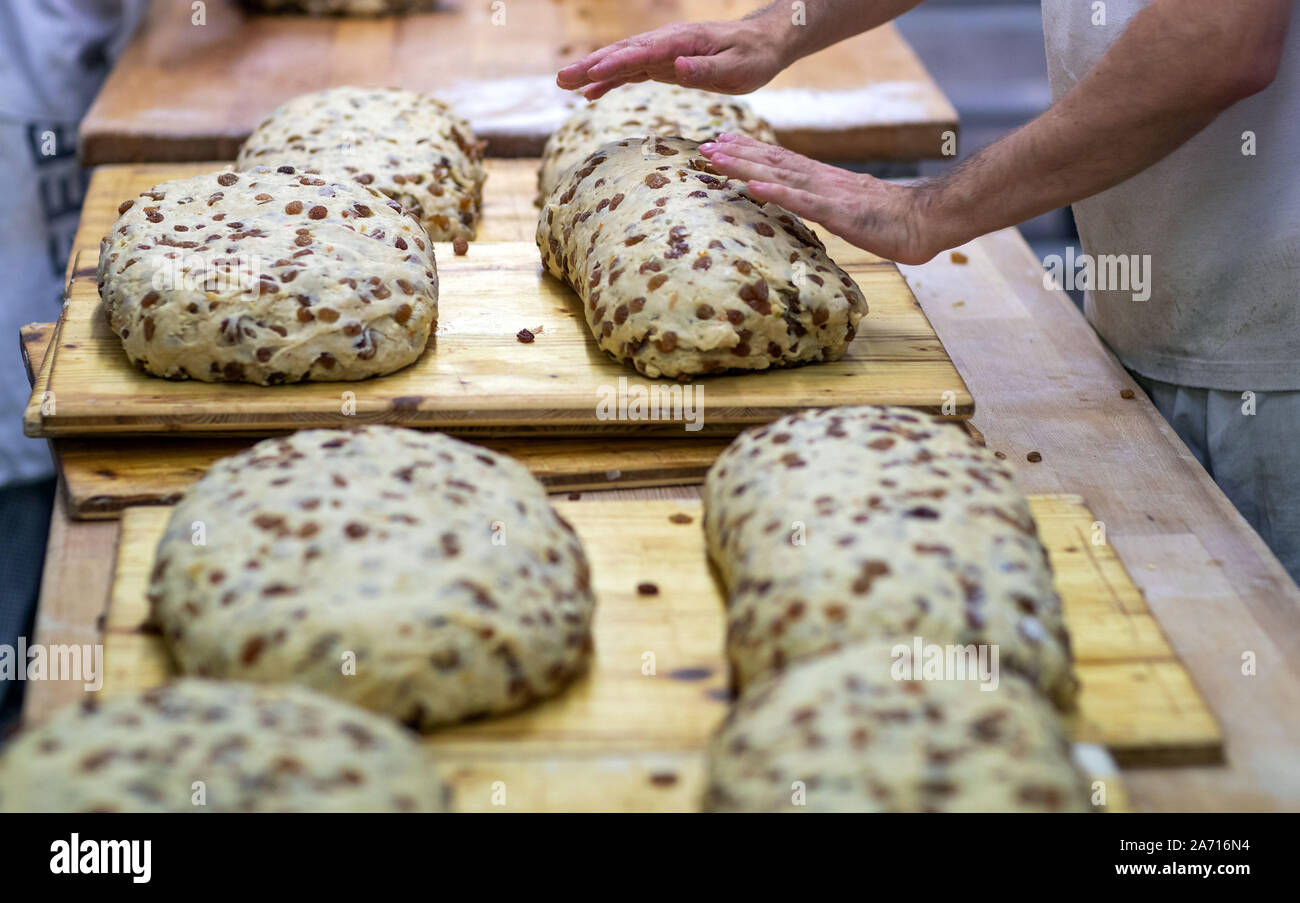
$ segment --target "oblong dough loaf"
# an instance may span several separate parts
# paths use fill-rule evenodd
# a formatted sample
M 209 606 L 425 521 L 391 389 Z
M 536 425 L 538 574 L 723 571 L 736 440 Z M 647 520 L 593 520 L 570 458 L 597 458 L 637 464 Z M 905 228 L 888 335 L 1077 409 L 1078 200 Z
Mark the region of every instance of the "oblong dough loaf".
M 701 142 L 714 138 L 721 132 L 746 135 L 772 144 L 777 139 L 768 123 L 756 115 L 747 103 L 737 97 L 657 82 L 644 82 L 619 86 L 598 99 L 578 109 L 546 140 L 538 176 L 539 204 L 550 195 L 564 173 L 606 143 L 624 138 L 646 136 L 679 137 Z
M 1004 670 L 992 692 L 969 680 L 896 680 L 891 674 L 893 647 L 888 641 L 848 645 L 837 652 L 802 662 L 751 686 L 736 701 L 710 744 L 705 808 L 714 811 L 763 812 L 967 812 L 1006 811 L 1029 812 L 1091 811 L 1085 780 L 1072 764 L 1066 730 L 1056 713 L 1031 684 Z
M 266 441 L 214 465 L 177 505 L 158 546 L 150 586 L 151 613 L 184 672 L 210 677 L 303 684 L 425 729 L 471 717 L 506 712 L 557 692 L 585 670 L 592 648 L 590 625 L 594 604 L 587 561 L 575 533 L 550 505 L 544 489 L 523 466 L 505 456 L 441 435 L 384 426 L 351 431 L 315 430 Z
M 285 171 L 222 172 L 162 183 L 119 206 L 120 217 L 101 244 L 98 268 L 99 289 L 110 324 L 136 368 L 160 377 L 275 384 L 308 380 L 351 380 L 392 372 L 410 364 L 423 352 L 437 319 L 438 279 L 432 246 L 422 226 L 379 192 L 352 182 L 334 182 L 285 167 Z
M 290 165 L 334 179 L 351 179 L 381 191 L 417 218 L 436 242 L 475 238 L 482 200 L 482 188 L 486 177 L 482 162 L 482 149 L 468 123 L 437 98 L 411 91 L 341 87 L 294 97 L 271 113 L 240 147 L 236 168 Z
M 731 369 L 758 369 L 842 358 L 867 307 L 860 288 L 829 258 L 816 235 L 785 209 L 751 199 L 743 182 L 717 176 L 695 142 L 669 137 L 608 143 L 566 174 L 541 210 L 537 241 L 546 268 L 573 288 L 582 301 L 587 322 L 600 348 L 646 375 L 684 378 Z
M 1062 708 L 1070 707 L 1076 692 L 1068 635 L 1046 555 L 1027 504 L 1007 467 L 957 426 L 903 408 L 863 407 L 800 412 L 739 436 L 709 469 L 704 487 L 705 527 L 710 553 L 727 584 L 727 652 L 739 687 L 788 663 L 846 643 L 872 638 L 922 638 L 933 644 L 998 644 L 1001 666 L 1019 671 L 1039 684 Z
M 147 691 L 118 694 L 101 701 L 92 693 L 83 704 L 63 707 L 44 723 L 21 733 L 0 757 L 0 812 L 86 812 L 105 811 L 232 812 L 445 811 L 447 793 L 414 736 L 389 720 L 301 688 L 185 679 Z M 203 804 L 195 804 L 195 781 L 203 782 Z

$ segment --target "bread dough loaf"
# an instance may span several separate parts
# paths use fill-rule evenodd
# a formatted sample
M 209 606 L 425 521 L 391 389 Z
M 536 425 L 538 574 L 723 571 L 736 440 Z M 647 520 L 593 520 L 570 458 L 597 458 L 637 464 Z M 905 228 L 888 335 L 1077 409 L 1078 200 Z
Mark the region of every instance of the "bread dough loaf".
M 266 441 L 215 464 L 176 506 L 156 553 L 149 594 L 155 620 L 183 671 L 200 676 L 304 684 L 426 730 L 467 718 L 509 711 L 558 692 L 585 669 L 592 649 L 590 623 L 594 605 L 588 566 L 577 536 L 551 506 L 543 487 L 522 465 L 503 455 L 446 436 L 388 427 L 367 427 L 353 431 L 315 430 Z
M 708 470 L 704 490 L 706 531 L 710 553 L 727 585 L 727 649 L 736 685 L 743 687 L 769 671 L 836 646 L 869 638 L 921 638 L 932 644 L 998 644 L 1000 666 L 1024 673 L 1065 709 L 1071 705 L 1078 687 L 1072 673 L 1069 639 L 1048 561 L 1025 498 L 1015 487 L 1010 469 L 956 426 L 904 408 L 862 407 L 801 412 L 740 435 Z
M 732 369 L 757 369 L 839 359 L 844 354 L 867 307 L 860 288 L 827 255 L 821 242 L 798 218 L 776 205 L 752 200 L 743 182 L 719 177 L 693 141 L 672 138 L 625 139 L 605 145 L 565 175 L 541 211 L 537 241 L 546 268 L 578 292 L 588 324 L 599 347 L 648 376 L 685 378 Z
M 995 690 L 985 692 L 977 682 L 965 680 L 895 680 L 892 674 L 893 644 L 881 641 L 846 646 L 837 652 L 802 662 L 756 683 L 738 699 L 710 744 L 705 806 L 712 811 L 757 812 L 1090 812 L 1086 782 L 1073 765 L 1063 722 L 1030 683 L 1004 671 Z
M 446 104 L 430 96 L 409 91 L 341 87 L 299 96 L 278 107 L 241 146 L 236 168 L 290 165 L 337 180 L 351 179 L 381 191 L 417 218 L 436 242 L 475 238 L 485 177 L 481 147 L 468 124 Z
M 736 97 L 656 82 L 645 82 L 620 86 L 574 112 L 548 139 L 544 147 L 538 182 L 540 204 L 550 195 L 564 173 L 604 144 L 621 139 L 647 136 L 680 137 L 702 142 L 713 139 L 721 132 L 746 135 L 772 144 L 777 139 L 768 123 L 757 116 L 746 102 Z
M 273 13 L 301 13 L 309 15 L 370 16 L 426 11 L 434 9 L 441 0 L 239 0 L 244 6 L 256 12 Z
M 389 720 L 304 689 L 185 679 L 163 687 L 101 699 L 90 694 L 83 704 L 66 706 L 43 724 L 20 733 L 0 759 L 0 812 L 100 812 L 104 811 L 229 812 L 445 811 L 447 794 L 413 735 Z
M 119 206 L 120 216 L 101 244 L 98 268 L 99 288 L 109 323 L 138 370 L 166 378 L 275 384 L 308 380 L 353 380 L 391 372 L 411 364 L 423 351 L 437 319 L 438 278 L 432 246 L 422 226 L 379 192 L 353 182 L 337 182 L 284 167 L 283 171 L 219 172 L 162 183 Z

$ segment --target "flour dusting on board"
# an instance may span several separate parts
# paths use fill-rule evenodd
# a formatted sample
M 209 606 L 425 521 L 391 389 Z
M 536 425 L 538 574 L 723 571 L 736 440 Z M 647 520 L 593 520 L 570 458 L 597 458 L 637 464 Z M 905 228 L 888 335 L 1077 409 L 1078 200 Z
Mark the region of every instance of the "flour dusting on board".
M 846 90 L 786 88 L 766 88 L 744 97 L 758 113 L 777 129 L 832 129 L 929 121 L 926 84 L 914 81 L 879 82 Z M 436 92 L 440 98 L 451 103 L 481 133 L 532 135 L 540 131 L 548 134 L 560 126 L 585 100 L 579 93 L 561 90 L 550 75 L 486 80 L 464 80 Z
M 928 95 L 924 84 L 916 81 L 894 81 L 876 83 L 845 90 L 789 88 L 759 90 L 746 98 L 756 111 L 778 130 L 847 128 L 869 124 L 896 124 L 931 120 L 926 100 Z

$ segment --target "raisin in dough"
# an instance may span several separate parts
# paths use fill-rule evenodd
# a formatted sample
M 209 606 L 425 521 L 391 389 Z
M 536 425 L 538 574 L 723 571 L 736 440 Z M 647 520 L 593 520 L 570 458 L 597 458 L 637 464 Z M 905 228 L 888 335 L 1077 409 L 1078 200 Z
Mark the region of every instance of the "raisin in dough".
M 995 690 L 985 691 L 978 682 L 967 680 L 895 680 L 891 674 L 893 646 L 887 641 L 848 645 L 837 652 L 794 665 L 751 686 L 737 700 L 710 743 L 705 807 L 713 811 L 752 812 L 1033 812 L 1090 811 L 1085 778 L 1073 767 L 1065 729 L 1058 715 L 1030 683 L 1003 670 Z
M 437 319 L 438 278 L 432 246 L 422 226 L 379 192 L 358 184 L 333 182 L 286 167 L 284 171 L 222 172 L 162 183 L 119 206 L 119 218 L 102 242 L 98 268 L 99 290 L 109 322 L 133 364 L 144 372 L 167 378 L 276 384 L 306 380 L 352 380 L 393 372 L 415 361 L 423 351 Z
M 867 307 L 860 289 L 827 255 L 821 241 L 799 219 L 777 205 L 751 200 L 744 183 L 717 176 L 695 142 L 670 137 L 608 143 L 566 174 L 541 211 L 537 241 L 546 268 L 576 290 L 598 346 L 648 376 L 689 377 L 732 369 L 759 369 L 838 359 L 844 354 Z
M 606 143 L 624 138 L 645 136 L 680 137 L 702 142 L 713 139 L 721 132 L 745 135 L 769 143 L 776 141 L 772 128 L 754 113 L 749 105 L 736 97 L 656 82 L 645 82 L 620 86 L 574 112 L 548 139 L 544 147 L 538 181 L 540 203 L 550 195 L 564 173 Z
M 475 238 L 485 175 L 482 163 L 482 148 L 465 120 L 455 115 L 448 105 L 430 96 L 409 91 L 341 87 L 294 97 L 271 113 L 241 146 L 236 165 L 240 170 L 262 165 L 290 165 L 337 180 L 352 180 L 377 189 L 415 216 L 435 241 Z
M 413 735 L 389 720 L 304 689 L 184 679 L 167 686 L 100 699 L 91 693 L 84 704 L 66 706 L 41 725 L 22 732 L 0 759 L 0 812 L 168 811 L 173 812 L 306 811 L 446 811 L 446 793 Z M 195 781 L 203 782 L 204 805 L 195 805 Z
M 476 716 L 506 712 L 557 692 L 586 669 L 592 646 L 590 624 L 594 603 L 587 562 L 577 536 L 551 506 L 544 489 L 523 466 L 508 457 L 441 435 L 387 427 L 369 427 L 351 432 L 317 430 L 266 441 L 216 464 L 177 504 L 156 553 L 150 588 L 152 617 L 185 673 L 229 679 L 303 684 L 425 729 Z
M 903 408 L 861 407 L 802 412 L 740 435 L 710 468 L 705 481 L 705 526 L 710 553 L 727 585 L 727 647 L 735 681 L 741 688 L 768 671 L 847 642 L 876 637 L 921 638 L 935 644 L 998 644 L 1001 667 L 1021 671 L 1066 709 L 1076 694 L 1068 636 L 1047 558 L 1026 501 L 1014 485 L 1010 469 L 958 427 Z

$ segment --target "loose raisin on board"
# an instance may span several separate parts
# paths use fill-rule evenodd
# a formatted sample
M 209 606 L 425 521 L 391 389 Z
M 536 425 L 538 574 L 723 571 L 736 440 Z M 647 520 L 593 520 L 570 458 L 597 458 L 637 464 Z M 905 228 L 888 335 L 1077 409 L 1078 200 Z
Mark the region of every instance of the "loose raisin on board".
M 535 336 L 533 332 L 526 328 L 520 330 L 516 335 L 517 340 L 522 343 L 528 344 L 534 342 Z

